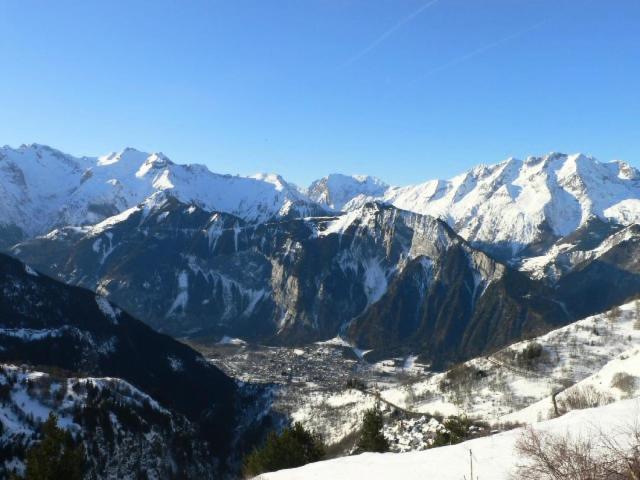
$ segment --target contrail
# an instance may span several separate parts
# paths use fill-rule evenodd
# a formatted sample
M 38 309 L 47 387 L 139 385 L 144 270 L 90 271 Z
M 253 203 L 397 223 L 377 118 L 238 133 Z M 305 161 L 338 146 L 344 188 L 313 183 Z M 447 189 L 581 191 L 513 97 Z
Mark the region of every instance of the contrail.
M 366 55 L 377 47 L 398 30 L 406 24 L 413 20 L 427 9 L 439 2 L 439 0 L 430 0 L 415 11 L 408 15 L 382 34 L 364 49 L 349 59 L 342 65 L 345 67 L 351 65 Z
M 455 58 L 426 72 L 420 79 L 428 78 L 434 74 L 445 70 L 453 66 L 457 65 L 485 52 L 523 35 L 542 26 L 551 20 L 551 18 L 547 18 L 528 27 L 515 32 L 478 48 L 465 54 Z

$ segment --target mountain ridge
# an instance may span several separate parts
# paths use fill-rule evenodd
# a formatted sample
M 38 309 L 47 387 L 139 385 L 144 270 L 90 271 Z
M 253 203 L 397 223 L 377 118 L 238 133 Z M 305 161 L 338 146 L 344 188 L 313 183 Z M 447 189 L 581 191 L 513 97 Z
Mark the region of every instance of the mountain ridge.
M 46 146 L 34 144 L 15 149 L 4 147 L 0 149 L 0 191 L 6 199 L 0 213 L 1 224 L 13 234 L 6 246 L 16 235 L 25 238 L 43 234 L 59 226 L 94 224 L 134 206 L 157 192 L 167 191 L 187 202 L 192 202 L 213 210 L 228 212 L 251 222 L 262 222 L 270 219 L 291 216 L 309 216 L 324 213 L 324 210 L 278 176 L 268 175 L 249 177 L 215 174 L 202 164 L 175 164 L 162 154 L 141 152 L 132 148 L 98 157 L 74 157 Z
M 446 221 L 462 236 L 473 244 L 482 247 L 504 259 L 527 253 L 528 249 L 533 246 L 535 251 L 542 251 L 559 238 L 570 234 L 592 217 L 623 224 L 640 221 L 640 174 L 637 169 L 621 161 L 603 163 L 581 154 L 569 155 L 552 153 L 542 157 L 529 157 L 524 161 L 511 158 L 498 164 L 477 166 L 449 180 L 434 180 L 408 187 L 392 187 L 379 199 L 402 208 L 439 217 Z M 356 197 L 344 207 L 349 209 L 370 198 Z
M 577 230 L 592 217 L 624 225 L 640 221 L 640 172 L 629 164 L 618 160 L 604 163 L 586 155 L 553 153 L 521 160 L 512 157 L 497 164 L 480 164 L 448 180 L 428 180 L 418 184 L 399 187 L 390 186 L 378 178 L 362 175 L 331 174 L 315 181 L 307 188 L 299 188 L 277 174 L 257 174 L 249 176 L 215 174 L 202 164 L 176 164 L 163 154 L 142 152 L 131 147 L 99 157 L 75 157 L 44 145 L 32 144 L 13 149 L 7 146 L 0 148 L 0 192 L 6 200 L 0 208 L 0 246 L 7 247 L 27 238 L 44 234 L 57 227 L 91 225 L 133 207 L 155 193 L 166 191 L 187 203 L 193 203 L 207 210 L 229 213 L 253 224 L 280 218 L 295 218 L 334 214 L 355 209 L 369 201 L 390 203 L 402 209 L 441 218 L 472 244 L 504 260 L 541 254 L 560 238 Z
M 13 247 L 12 253 L 57 278 L 102 293 L 161 332 L 216 341 L 224 335 L 278 344 L 293 344 L 333 338 L 342 331 L 349 334 L 361 347 L 375 347 L 379 355 L 403 348 L 423 352 L 432 360 L 446 361 L 464 356 L 463 343 L 475 352 L 542 327 L 567 322 L 567 315 L 553 302 L 541 299 L 552 295 L 541 282 L 530 279 L 471 246 L 441 220 L 378 203 L 364 204 L 360 209 L 339 216 L 281 220 L 262 224 L 249 224 L 232 215 L 206 211 L 168 196 L 163 202 L 146 203 L 95 226 L 65 228 Z M 494 330 L 499 323 L 491 311 L 503 312 L 502 334 Z M 439 348 L 427 337 L 440 338 L 444 349 Z M 491 342 L 486 341 L 487 332 L 494 332 Z M 387 332 L 377 339 L 375 331 Z M 504 284 L 509 277 L 513 287 Z M 494 302 L 502 294 L 504 301 Z M 546 321 L 543 312 L 551 315 Z

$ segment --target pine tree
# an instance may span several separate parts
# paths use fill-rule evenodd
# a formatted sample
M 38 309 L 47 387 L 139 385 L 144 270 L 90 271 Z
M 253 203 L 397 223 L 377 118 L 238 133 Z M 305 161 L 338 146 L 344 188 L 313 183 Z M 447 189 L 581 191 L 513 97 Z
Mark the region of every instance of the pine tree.
M 357 452 L 385 452 L 389 451 L 389 443 L 382 433 L 384 423 L 382 413 L 378 402 L 373 408 L 365 412 L 358 442 L 357 443 Z
M 436 447 L 456 444 L 465 440 L 470 434 L 471 421 L 465 416 L 459 417 L 453 416 L 446 419 L 443 423 L 444 428 L 437 431 L 432 443 L 431 447 Z
M 296 422 L 292 427 L 286 429 L 279 435 L 271 432 L 263 446 L 249 454 L 244 463 L 244 474 L 248 477 L 256 476 L 262 473 L 288 468 L 292 468 L 304 465 L 308 463 L 321 460 L 325 454 L 325 447 L 319 439 L 304 428 L 300 423 Z
M 42 427 L 42 437 L 39 443 L 34 446 L 27 452 L 25 480 L 82 480 L 84 456 L 82 447 L 76 445 L 70 433 L 58 427 L 56 414 L 51 413 Z

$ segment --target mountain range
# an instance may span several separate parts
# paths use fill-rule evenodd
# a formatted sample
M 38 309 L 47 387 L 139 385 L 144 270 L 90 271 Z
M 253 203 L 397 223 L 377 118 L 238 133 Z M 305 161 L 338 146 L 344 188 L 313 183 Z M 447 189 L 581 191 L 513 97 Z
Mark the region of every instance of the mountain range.
M 603 163 L 581 154 L 567 155 L 553 153 L 542 157 L 530 157 L 523 161 L 512 158 L 494 165 L 481 165 L 449 180 L 434 180 L 408 187 L 389 187 L 376 195 L 368 194 L 366 188 L 343 203 L 343 209 L 350 210 L 367 201 L 380 200 L 400 208 L 440 218 L 448 223 L 457 233 L 476 246 L 483 247 L 504 260 L 518 255 L 527 256 L 543 251 L 552 243 L 572 233 L 594 218 L 613 223 L 626 225 L 637 222 L 640 214 L 640 173 L 628 164 L 620 161 Z M 330 196 L 334 193 L 329 189 L 324 195 Z
M 530 157 L 523 161 L 512 158 L 493 165 L 481 165 L 449 180 L 432 180 L 414 186 L 393 187 L 374 177 L 333 174 L 315 181 L 306 189 L 299 188 L 275 174 L 262 174 L 246 177 L 214 174 L 200 164 L 183 165 L 175 164 L 161 153 L 148 154 L 131 148 L 99 157 L 75 157 L 43 145 L 33 144 L 15 149 L 6 146 L 0 149 L 0 188 L 5 199 L 0 216 L 5 233 L 3 241 L 11 243 L 10 231 L 17 238 L 27 238 L 46 233 L 60 226 L 94 224 L 140 203 L 156 192 L 169 192 L 182 202 L 197 205 L 205 210 L 229 213 L 251 223 L 260 223 L 271 219 L 305 217 L 352 210 L 371 200 L 389 203 L 399 208 L 442 219 L 468 241 L 511 257 L 533 247 L 538 251 L 554 240 L 568 235 L 593 218 L 625 225 L 636 222 L 640 213 L 640 172 L 622 161 L 603 163 L 582 154 L 568 155 L 554 153 L 541 157 Z
M 203 165 L 177 165 L 160 153 L 147 154 L 131 149 L 97 158 L 73 157 L 40 144 L 0 150 L 0 186 L 6 199 L 0 212 L 2 245 L 8 252 L 61 281 L 96 291 L 162 333 L 216 341 L 224 335 L 277 344 L 298 344 L 341 336 L 374 356 L 416 353 L 435 366 L 461 360 L 610 307 L 640 292 L 639 267 L 635 259 L 640 211 L 640 173 L 624 162 L 603 163 L 583 155 L 552 154 L 477 167 L 448 181 L 436 180 L 409 187 L 393 187 L 374 177 L 330 175 L 302 189 L 271 173 L 246 177 L 213 174 Z

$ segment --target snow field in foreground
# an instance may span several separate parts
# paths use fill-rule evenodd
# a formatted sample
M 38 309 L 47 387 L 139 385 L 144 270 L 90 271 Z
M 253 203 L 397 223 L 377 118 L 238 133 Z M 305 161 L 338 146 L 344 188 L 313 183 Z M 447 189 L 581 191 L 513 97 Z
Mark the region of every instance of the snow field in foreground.
M 472 440 L 455 445 L 437 448 L 425 451 L 396 454 L 392 453 L 379 454 L 369 453 L 319 462 L 297 468 L 261 475 L 259 480 L 335 480 L 350 479 L 385 480 L 389 479 L 416 480 L 459 480 L 469 475 L 469 450 L 473 452 L 474 464 L 474 475 L 481 479 L 507 480 L 518 465 L 523 463 L 514 450 L 515 443 L 524 430 L 519 428 L 506 432 Z M 559 434 L 569 434 L 574 437 L 596 436 L 601 432 L 615 437 L 616 441 L 623 442 L 628 434 L 627 428 L 640 421 L 640 399 L 631 399 L 617 402 L 606 406 L 584 410 L 574 410 L 559 418 L 535 424 L 534 428 L 542 431 Z

